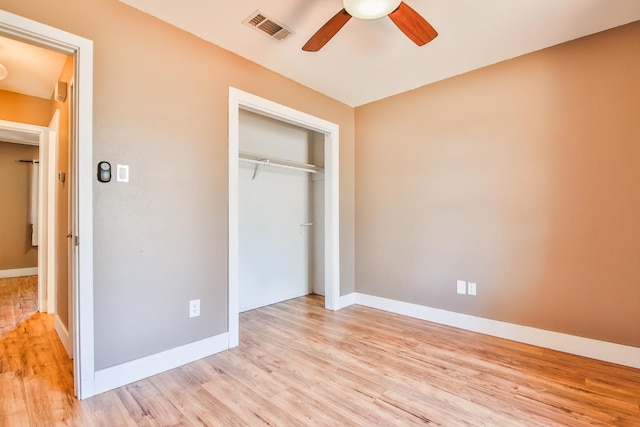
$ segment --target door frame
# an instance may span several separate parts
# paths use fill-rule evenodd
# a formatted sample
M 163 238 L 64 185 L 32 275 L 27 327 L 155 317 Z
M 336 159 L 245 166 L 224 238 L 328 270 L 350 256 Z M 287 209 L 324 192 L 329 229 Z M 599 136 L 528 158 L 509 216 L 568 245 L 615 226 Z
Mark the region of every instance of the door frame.
M 57 305 L 57 260 L 56 256 L 57 242 L 57 178 L 56 174 L 58 163 L 57 156 L 58 152 L 60 117 L 60 111 L 56 109 L 50 121 L 48 132 L 46 156 L 46 162 L 48 170 L 47 198 L 47 227 L 48 231 L 46 247 L 47 248 L 46 281 L 46 312 L 51 313 L 55 313 Z M 63 340 L 63 343 L 67 349 L 69 344 Z
M 78 202 L 77 214 L 78 221 L 76 229 L 72 231 L 74 238 L 79 238 L 76 267 L 70 288 L 73 303 L 70 308 L 73 326 L 74 380 L 74 391 L 80 400 L 95 395 L 93 284 L 93 165 L 92 151 L 93 117 L 93 41 L 67 32 L 5 11 L 0 10 L 0 35 L 74 56 L 74 74 L 76 86 L 75 97 L 75 141 L 70 141 L 77 148 L 76 175 L 71 178 L 75 180 L 75 192 Z
M 340 309 L 339 224 L 339 125 L 229 86 L 228 137 L 229 174 L 228 207 L 228 310 L 229 348 L 239 346 L 239 159 L 238 155 L 239 147 L 240 110 L 245 110 L 300 127 L 324 134 L 325 172 L 324 206 L 325 246 L 325 309 L 336 310 Z

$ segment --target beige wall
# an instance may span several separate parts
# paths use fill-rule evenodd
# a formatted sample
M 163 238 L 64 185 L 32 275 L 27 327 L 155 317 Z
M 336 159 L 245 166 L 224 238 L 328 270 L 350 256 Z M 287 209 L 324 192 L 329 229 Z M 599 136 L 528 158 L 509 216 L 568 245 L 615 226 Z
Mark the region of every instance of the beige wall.
M 336 123 L 340 126 L 341 258 L 342 294 L 352 292 L 354 288 L 354 109 L 349 107 L 114 0 L 62 0 L 55 2 L 32 0 L 3 0 L 3 9 L 94 40 L 94 163 L 105 160 L 130 166 L 130 183 L 94 183 L 94 276 L 96 368 L 101 369 L 212 336 L 227 330 L 227 149 L 228 87 L 232 86 Z M 201 298 L 201 317 L 188 319 L 188 300 Z
M 636 23 L 511 60 L 356 109 L 356 226 L 356 290 L 360 292 L 523 325 L 640 347 L 640 285 L 640 166 L 640 21 Z M 478 283 L 477 297 L 455 295 L 456 278 Z
M 51 107 L 50 116 L 53 117 L 55 110 L 59 111 L 59 122 L 57 164 L 57 172 L 65 172 L 64 182 L 59 179 L 56 183 L 56 273 L 56 313 L 66 328 L 69 327 L 69 248 L 71 241 L 66 236 L 72 229 L 69 219 L 70 186 L 73 179 L 69 165 L 69 108 L 71 97 L 67 96 L 64 102 L 55 100 L 53 96 L 50 102 Z M 58 80 L 67 83 L 68 89 L 73 77 L 73 70 L 74 64 L 73 57 L 68 57 Z
M 0 120 L 4 120 L 24 123 L 42 126 L 49 126 L 50 117 L 50 101 L 46 99 L 19 94 L 12 92 L 0 90 Z
M 27 160 L 38 159 L 38 147 L 14 143 L 0 142 L 0 270 L 16 269 L 37 267 L 37 261 L 38 249 L 32 246 L 32 228 L 29 222 L 28 210 L 29 202 L 29 185 L 30 164 L 17 162 L 21 159 Z

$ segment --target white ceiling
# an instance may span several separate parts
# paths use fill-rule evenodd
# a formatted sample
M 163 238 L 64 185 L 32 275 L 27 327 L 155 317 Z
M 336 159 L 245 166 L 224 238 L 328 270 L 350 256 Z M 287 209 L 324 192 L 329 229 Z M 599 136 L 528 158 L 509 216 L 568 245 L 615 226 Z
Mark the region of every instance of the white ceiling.
M 302 52 L 301 47 L 322 25 L 342 8 L 342 0 L 252 0 L 230 1 L 176 0 L 119 0 L 237 54 L 351 106 L 364 104 L 491 64 L 634 21 L 640 20 L 640 0 L 405 0 L 408 4 L 432 24 L 439 33 L 437 39 L 422 47 L 415 46 L 387 17 L 372 21 L 353 19 L 318 53 Z M 280 42 L 240 23 L 256 10 L 291 30 L 295 33 Z
M 0 90 L 19 93 L 46 99 L 50 99 L 67 58 L 64 54 L 47 49 L 24 43 L 8 38 L 0 37 L 0 62 L 8 69 L 8 75 L 6 79 L 0 81 Z

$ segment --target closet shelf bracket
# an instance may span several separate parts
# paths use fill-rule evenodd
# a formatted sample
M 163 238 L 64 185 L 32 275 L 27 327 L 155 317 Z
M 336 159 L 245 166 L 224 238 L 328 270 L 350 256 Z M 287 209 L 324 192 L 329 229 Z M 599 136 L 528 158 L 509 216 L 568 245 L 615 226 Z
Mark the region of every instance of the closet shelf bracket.
M 252 177 L 252 180 L 255 180 L 262 168 L 270 165 L 270 163 L 269 159 L 263 159 L 265 160 L 261 160 L 254 163 L 254 169 Z

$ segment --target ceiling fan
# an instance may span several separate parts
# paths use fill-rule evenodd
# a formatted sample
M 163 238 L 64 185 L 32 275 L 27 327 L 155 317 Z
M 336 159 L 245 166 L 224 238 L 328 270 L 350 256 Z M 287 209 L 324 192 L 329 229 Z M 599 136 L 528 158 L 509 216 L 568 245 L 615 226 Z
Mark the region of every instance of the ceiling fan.
M 400 0 L 343 0 L 344 8 L 340 11 L 319 29 L 301 49 L 305 51 L 314 52 L 319 50 L 353 17 L 361 19 L 375 19 L 388 16 L 403 33 L 419 46 L 426 44 L 435 38 L 438 34 L 434 28 L 419 14 L 404 2 Z

